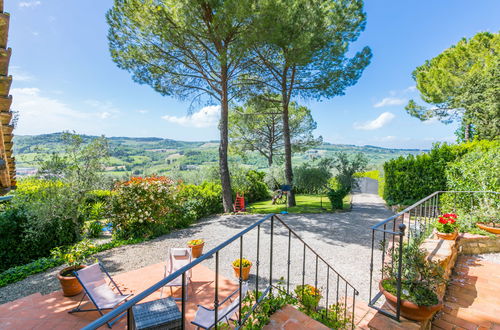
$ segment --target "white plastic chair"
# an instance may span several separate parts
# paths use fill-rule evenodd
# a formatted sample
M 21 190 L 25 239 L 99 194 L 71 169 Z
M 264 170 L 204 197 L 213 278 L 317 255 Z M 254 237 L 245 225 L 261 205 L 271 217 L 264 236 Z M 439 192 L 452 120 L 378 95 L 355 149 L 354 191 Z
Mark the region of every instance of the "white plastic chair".
M 96 311 L 103 315 L 103 310 L 112 309 L 129 298 L 133 294 L 123 294 L 119 288 L 106 270 L 103 265 L 99 263 L 94 264 L 73 272 L 82 286 L 85 292 L 78 306 L 69 312 L 70 313 Z M 85 296 L 88 296 L 91 302 L 95 305 L 96 309 L 80 309 Z M 110 281 L 119 293 L 114 292 L 105 280 L 107 275 Z M 111 322 L 106 323 L 110 327 L 125 314 L 124 313 Z
M 195 318 L 191 323 L 197 326 L 198 328 L 209 329 L 215 326 L 216 323 L 223 321 L 227 323 L 229 322 L 238 309 L 240 299 L 238 295 L 239 291 L 239 288 L 221 302 L 219 306 L 221 306 L 229 300 L 231 303 L 227 307 L 223 308 L 219 308 L 218 312 L 217 321 L 215 319 L 215 309 L 210 309 L 205 307 L 201 305 L 198 305 L 198 309 L 196 313 Z M 246 296 L 248 289 L 248 283 L 243 281 L 241 289 L 242 302 Z
M 192 253 L 191 248 L 171 248 L 170 250 L 168 263 L 165 267 L 164 278 L 172 274 L 176 271 L 192 262 Z M 164 287 L 170 287 L 171 293 L 172 296 L 172 287 L 182 287 L 182 277 L 181 275 L 166 284 L 161 290 L 160 297 L 162 297 Z M 186 278 L 187 282 L 190 282 L 192 273 L 191 269 L 186 272 Z M 186 300 L 188 298 L 187 291 L 188 283 L 185 283 Z M 176 300 L 181 300 L 181 298 L 173 298 Z

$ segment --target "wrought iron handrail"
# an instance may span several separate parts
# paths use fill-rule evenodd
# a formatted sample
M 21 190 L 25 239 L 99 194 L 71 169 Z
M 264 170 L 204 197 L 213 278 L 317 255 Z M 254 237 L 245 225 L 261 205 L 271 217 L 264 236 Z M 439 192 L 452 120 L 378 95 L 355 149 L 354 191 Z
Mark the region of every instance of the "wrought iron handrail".
M 453 210 L 456 211 L 456 194 L 492 194 L 496 196 L 500 196 L 500 192 L 492 191 L 454 191 L 437 191 L 423 198 L 417 202 L 392 216 L 370 227 L 372 232 L 370 271 L 369 296 L 369 306 L 377 310 L 383 314 L 398 321 L 400 320 L 401 308 L 402 273 L 403 269 L 402 254 L 404 240 L 405 236 L 410 237 L 428 233 L 433 221 L 437 218 L 441 210 L 440 198 L 442 194 L 453 194 L 454 198 L 454 203 Z M 394 264 L 397 263 L 397 280 L 396 295 L 397 301 L 395 314 L 376 305 L 382 294 L 381 290 L 372 297 L 374 270 L 374 255 L 376 236 L 377 232 L 382 234 L 381 243 L 382 250 L 381 269 L 386 265 L 387 260 L 385 260 L 386 254 L 387 240 L 392 241 L 392 248 L 398 247 L 398 260 L 390 260 L 391 266 L 394 270 Z M 474 199 L 471 195 L 469 209 L 473 209 L 474 205 Z M 388 234 L 391 237 L 387 238 Z M 383 277 L 383 270 L 381 270 Z M 387 228 L 388 226 L 393 228 Z
M 259 220 L 240 232 L 204 254 L 189 264 L 183 267 L 136 295 L 113 310 L 87 325 L 83 329 L 87 330 L 94 329 L 104 325 L 108 322 L 126 312 L 130 313 L 130 309 L 135 305 L 158 290 L 165 285 L 180 276 L 182 277 L 182 294 L 181 303 L 182 325 L 184 329 L 185 315 L 186 311 L 185 304 L 186 299 L 185 294 L 185 273 L 197 265 L 215 256 L 215 284 L 214 303 L 215 321 L 220 318 L 218 314 L 219 300 L 218 293 L 219 283 L 219 252 L 233 242 L 240 239 L 240 259 L 243 259 L 243 236 L 253 230 L 257 228 L 257 255 L 255 284 L 256 298 L 255 304 L 251 307 L 249 312 L 242 316 L 241 310 L 242 306 L 242 297 L 241 293 L 243 280 L 241 270 L 242 264 L 240 261 L 238 320 L 237 330 L 246 322 L 257 307 L 273 289 L 278 287 L 273 284 L 273 250 L 274 224 L 276 220 L 288 230 L 287 277 L 287 284 L 286 293 L 290 295 L 290 275 L 291 253 L 291 243 L 292 235 L 303 244 L 303 257 L 302 284 L 303 286 L 306 272 L 305 265 L 306 249 L 310 251 L 315 257 L 316 270 L 315 277 L 315 285 L 317 288 L 318 282 L 318 265 L 319 261 L 323 262 L 327 270 L 327 274 L 326 313 L 328 313 L 330 274 L 336 275 L 337 281 L 336 302 L 339 303 L 339 288 L 341 280 L 345 286 L 344 297 L 345 302 L 344 317 L 347 318 L 347 310 L 348 288 L 352 289 L 352 302 L 351 325 L 354 329 L 355 296 L 359 294 L 358 290 L 342 276 L 323 258 L 306 243 L 279 217 L 275 214 L 270 214 Z M 270 220 L 270 229 L 269 278 L 269 285 L 259 294 L 259 268 L 261 225 Z M 218 323 L 213 326 L 217 329 Z

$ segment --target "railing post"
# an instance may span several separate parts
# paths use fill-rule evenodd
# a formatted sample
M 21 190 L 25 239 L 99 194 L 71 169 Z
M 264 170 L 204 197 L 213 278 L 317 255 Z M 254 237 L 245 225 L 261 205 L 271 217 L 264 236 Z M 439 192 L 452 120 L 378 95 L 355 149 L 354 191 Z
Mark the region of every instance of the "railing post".
M 243 283 L 242 274 L 242 269 L 243 249 L 243 236 L 241 236 L 240 239 L 240 250 L 239 277 L 239 297 L 238 316 L 238 324 L 241 328 L 241 313 L 242 295 L 242 281 Z
M 290 275 L 291 257 L 291 232 L 289 229 L 288 234 L 288 248 L 287 267 L 287 294 L 289 294 L 290 279 Z
M 404 223 L 399 225 L 400 234 L 399 247 L 398 269 L 397 286 L 397 306 L 396 317 L 398 321 L 400 321 L 401 299 L 401 281 L 402 271 L 403 251 L 404 237 L 406 226 Z
M 259 298 L 259 269 L 260 259 L 259 261 L 260 255 L 260 225 L 258 225 L 257 238 L 257 251 L 256 260 L 256 283 L 255 292 L 256 302 Z
M 372 229 L 371 252 L 370 269 L 370 273 L 369 292 L 369 302 L 371 302 L 372 292 L 373 273 L 373 268 L 374 250 L 375 232 L 375 231 L 376 230 Z M 383 260 L 382 258 L 382 262 L 383 264 Z M 382 243 L 385 244 L 385 243 L 386 242 Z
M 302 293 L 301 291 L 302 297 L 304 293 L 305 277 L 305 266 L 306 250 L 306 246 L 304 242 L 303 249 L 303 261 L 302 278 Z
M 273 270 L 273 245 L 274 225 L 274 214 L 271 218 L 271 228 L 270 247 L 270 266 L 269 281 L 270 289 L 269 293 L 272 294 L 272 286 L 273 276 L 272 278 Z
M 185 306 L 186 296 L 186 291 L 187 289 L 185 284 L 186 280 L 186 274 L 184 271 L 182 274 L 182 287 L 181 306 L 181 312 L 182 318 L 181 329 L 184 330 L 185 328 L 185 314 L 186 310 Z
M 214 308 L 214 314 L 215 324 L 214 326 L 216 330 L 218 327 L 218 315 L 219 301 L 218 297 L 219 279 L 219 251 L 216 252 L 215 261 L 215 268 L 216 272 L 215 277 L 215 289 Z

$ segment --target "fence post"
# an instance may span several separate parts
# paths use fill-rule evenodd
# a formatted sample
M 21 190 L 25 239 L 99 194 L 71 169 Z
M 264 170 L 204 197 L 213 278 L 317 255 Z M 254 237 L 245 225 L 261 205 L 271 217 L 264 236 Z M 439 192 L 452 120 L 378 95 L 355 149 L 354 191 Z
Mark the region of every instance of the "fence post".
M 401 299 L 401 286 L 402 266 L 403 248 L 406 225 L 403 223 L 399 225 L 400 234 L 399 232 L 400 237 L 399 244 L 398 272 L 397 283 L 397 306 L 396 317 L 398 321 L 400 321 Z

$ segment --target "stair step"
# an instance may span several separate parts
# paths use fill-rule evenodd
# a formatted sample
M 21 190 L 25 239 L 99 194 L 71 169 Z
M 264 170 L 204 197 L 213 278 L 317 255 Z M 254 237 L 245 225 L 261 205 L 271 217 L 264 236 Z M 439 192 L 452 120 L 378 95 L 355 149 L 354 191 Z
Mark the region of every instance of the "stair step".
M 317 321 L 311 318 L 305 314 L 299 311 L 290 305 L 286 305 L 281 309 L 276 312 L 271 316 L 270 321 L 263 329 L 265 330 L 292 329 L 304 329 L 325 330 L 330 328 Z

